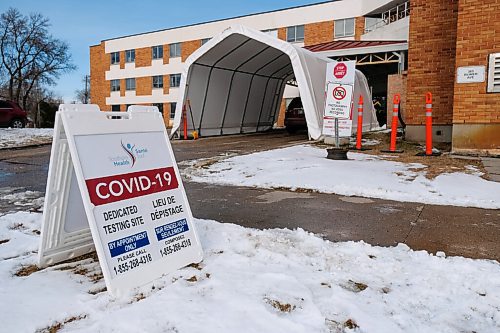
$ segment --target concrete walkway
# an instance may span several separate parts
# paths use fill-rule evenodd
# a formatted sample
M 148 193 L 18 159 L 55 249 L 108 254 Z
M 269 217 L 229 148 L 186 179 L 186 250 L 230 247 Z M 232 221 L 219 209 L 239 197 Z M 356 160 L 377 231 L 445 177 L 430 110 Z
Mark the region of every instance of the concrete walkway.
M 488 173 L 489 177 L 489 179 L 498 182 L 500 182 L 500 158 L 486 157 L 482 157 L 481 160 L 483 164 L 484 167 Z

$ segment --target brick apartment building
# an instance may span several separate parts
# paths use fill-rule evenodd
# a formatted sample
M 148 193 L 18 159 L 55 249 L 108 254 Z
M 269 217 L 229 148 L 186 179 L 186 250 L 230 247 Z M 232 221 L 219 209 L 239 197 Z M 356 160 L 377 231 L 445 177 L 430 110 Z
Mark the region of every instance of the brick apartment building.
M 407 125 L 407 139 L 419 141 L 423 139 L 425 119 L 424 94 L 430 90 L 434 96 L 434 137 L 436 141 L 453 142 L 453 148 L 458 151 L 481 150 L 494 152 L 500 149 L 500 93 L 494 93 L 500 91 L 500 59 L 490 55 L 500 52 L 500 38 L 494 34 L 500 30 L 500 2 L 496 0 L 339 0 L 174 28 L 105 40 L 90 48 L 91 82 L 91 100 L 103 110 L 125 110 L 129 104 L 155 105 L 162 111 L 166 124 L 172 118 L 178 98 L 178 88 L 184 60 L 201 45 L 233 24 L 245 25 L 337 60 L 356 60 L 358 69 L 364 72 L 375 96 L 390 100 L 394 93 L 402 93 L 402 112 Z M 484 74 L 481 82 L 457 83 L 457 72 L 459 67 L 461 72 L 471 69 L 479 75 Z M 278 125 L 281 125 L 286 101 L 298 94 L 295 87 L 286 87 Z
M 332 1 L 204 23 L 105 40 L 99 44 L 90 47 L 91 100 L 103 110 L 125 110 L 129 104 L 156 105 L 163 112 L 166 123 L 172 118 L 178 98 L 178 87 L 184 62 L 188 56 L 204 43 L 231 25 L 240 24 L 250 27 L 295 44 L 306 47 L 323 43 L 321 50 L 327 57 L 332 50 L 332 57 L 339 56 L 337 47 L 327 44 L 331 42 L 346 42 L 342 49 L 348 48 L 359 50 L 358 45 L 351 42 L 379 39 L 403 41 L 394 47 L 397 52 L 407 52 L 408 17 L 404 17 L 387 29 L 383 23 L 383 12 L 408 1 L 374 0 L 345 0 Z M 297 95 L 297 88 L 287 87 L 284 98 L 288 100 Z M 400 57 L 389 60 L 388 64 L 392 65 L 390 72 L 396 74 L 398 66 L 393 64 L 401 61 Z M 387 45 L 383 51 L 392 52 L 391 46 Z M 387 87 L 386 80 L 383 85 L 383 90 Z M 280 108 L 284 111 L 285 101 Z M 381 51 L 375 47 L 376 52 Z

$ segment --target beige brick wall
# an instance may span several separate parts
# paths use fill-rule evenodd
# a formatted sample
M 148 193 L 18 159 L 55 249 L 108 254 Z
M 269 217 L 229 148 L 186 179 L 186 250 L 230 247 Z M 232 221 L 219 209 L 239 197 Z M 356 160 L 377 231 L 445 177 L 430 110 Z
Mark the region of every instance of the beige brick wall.
M 119 52 L 120 56 L 120 69 L 124 69 L 125 67 L 125 51 L 121 51 Z M 110 54 L 107 54 L 108 57 L 110 57 Z
M 355 20 L 355 40 L 359 41 L 360 39 L 361 41 L 361 35 L 364 34 L 365 24 L 365 18 L 363 17 L 356 17 Z
M 135 59 L 135 67 L 144 67 L 151 66 L 152 62 L 152 51 L 151 47 L 147 47 L 143 48 L 140 48 L 136 49 L 135 54 L 136 58 Z
M 489 54 L 500 52 L 500 1 L 492 0 L 460 0 L 458 11 L 456 58 L 456 67 L 467 66 L 485 66 L 487 72 Z M 482 83 L 462 84 L 455 83 L 453 124 L 500 124 L 500 93 L 487 93 L 487 82 Z
M 425 125 L 425 92 L 430 91 L 434 94 L 433 109 L 434 124 L 445 125 L 451 125 L 453 114 L 453 88 L 455 75 L 456 29 L 458 9 L 458 0 L 411 0 L 410 30 L 408 62 L 408 80 L 407 111 L 406 120 L 408 125 Z
M 394 74 L 388 76 L 387 107 L 387 123 L 389 127 L 392 121 L 393 107 L 393 99 L 395 94 L 400 94 L 401 98 L 400 106 L 402 113 L 401 112 L 402 117 L 405 122 L 407 121 L 407 105 L 406 101 L 407 97 L 407 73 L 402 74 Z
M 151 75 L 146 77 L 142 77 L 136 78 L 136 95 L 139 96 L 148 96 L 152 95 L 152 79 Z
M 191 41 L 183 42 L 181 48 L 181 52 L 182 62 L 185 62 L 188 57 L 201 46 L 201 40 L 193 40 Z
M 164 75 L 163 80 L 163 92 L 164 94 L 168 94 L 169 92 L 170 76 L 168 75 Z
M 168 64 L 169 62 L 169 45 L 167 44 L 165 45 L 163 45 L 163 62 L 164 64 Z
M 334 32 L 334 21 L 325 21 L 323 22 L 314 23 L 310 24 L 306 24 L 304 28 L 304 36 L 305 34 L 304 44 L 305 46 L 318 44 L 328 42 L 333 40 Z
M 110 58 L 109 54 L 105 54 L 104 41 L 100 45 L 92 46 L 90 48 L 90 93 L 91 103 L 99 105 L 101 110 L 107 110 L 106 102 L 106 97 L 110 97 L 110 82 L 105 80 L 105 71 L 109 69 L 110 63 Z
M 286 31 L 286 27 L 282 27 L 284 28 L 278 28 L 278 37 L 279 39 L 287 41 L 286 40 L 286 36 L 287 32 Z

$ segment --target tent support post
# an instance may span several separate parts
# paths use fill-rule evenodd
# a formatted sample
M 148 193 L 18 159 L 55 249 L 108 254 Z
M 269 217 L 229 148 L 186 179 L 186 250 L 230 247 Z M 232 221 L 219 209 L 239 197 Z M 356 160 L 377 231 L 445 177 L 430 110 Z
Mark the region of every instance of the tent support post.
M 245 44 L 252 40 L 251 38 L 247 38 L 247 39 L 221 57 L 211 66 L 210 67 L 209 75 L 208 76 L 207 83 L 204 96 L 200 118 L 198 129 L 198 135 L 201 136 L 201 127 L 204 113 L 210 84 L 210 80 L 213 70 L 217 65 L 218 63 L 234 52 Z
M 273 107 L 274 111 L 272 123 L 274 125 L 276 119 L 276 115 L 278 110 L 278 106 L 280 105 L 279 96 L 281 95 L 281 91 L 284 90 L 285 79 L 282 79 L 280 84 L 280 88 L 274 98 L 273 103 Z M 274 106 L 274 102 L 276 102 L 276 106 Z
M 283 56 L 287 54 L 281 53 L 279 56 L 273 59 L 262 66 L 253 73 L 251 79 L 246 99 L 242 118 L 240 126 L 240 134 L 244 133 L 243 132 L 243 129 L 244 121 L 248 105 L 249 98 L 251 91 L 251 89 L 254 78 L 259 71 L 266 67 L 273 62 L 277 60 Z
M 271 78 L 268 78 L 266 82 L 265 89 L 262 101 L 260 110 L 257 124 L 256 128 L 256 132 L 260 131 L 259 130 L 259 127 L 262 113 L 263 109 L 263 108 L 267 94 L 267 88 L 269 84 L 269 82 Z
M 284 90 L 286 86 L 286 79 L 289 74 L 285 74 L 281 79 L 281 85 L 279 90 L 278 91 L 277 97 L 282 96 L 282 90 L 284 94 Z M 281 101 L 280 103 L 279 98 L 276 98 L 276 106 L 274 110 L 272 125 L 273 123 L 273 126 L 276 120 L 276 116 L 277 114 L 279 115 Z
M 280 68 L 271 74 L 269 78 L 268 78 L 266 82 L 264 95 L 262 100 L 261 107 L 257 124 L 256 131 L 257 133 L 259 128 L 259 127 L 265 101 L 267 94 L 267 89 L 270 81 L 272 77 L 278 73 L 282 70 L 286 68 L 290 64 L 286 64 L 286 65 Z
M 272 47 L 268 46 L 263 49 L 257 53 L 246 60 L 238 66 L 236 68 L 233 72 L 230 80 L 229 89 L 225 103 L 224 108 L 223 118 L 222 118 L 220 130 L 220 135 L 223 135 L 223 129 L 227 111 L 228 107 L 229 100 L 232 89 L 232 85 L 235 74 L 237 73 L 239 69 L 250 61 L 258 56 L 270 48 Z

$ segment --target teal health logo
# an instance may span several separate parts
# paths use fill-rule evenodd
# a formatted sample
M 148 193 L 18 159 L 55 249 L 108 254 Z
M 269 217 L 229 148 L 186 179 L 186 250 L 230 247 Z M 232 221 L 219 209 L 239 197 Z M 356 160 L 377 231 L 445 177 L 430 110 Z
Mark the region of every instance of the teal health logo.
M 136 147 L 136 145 L 132 143 L 121 140 L 121 147 L 124 154 L 109 157 L 109 160 L 113 163 L 114 167 L 127 166 L 133 167 L 139 159 L 144 158 L 148 152 L 148 149 L 143 147 Z

